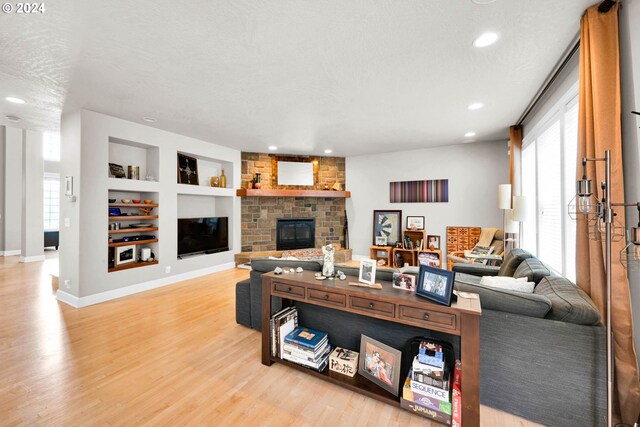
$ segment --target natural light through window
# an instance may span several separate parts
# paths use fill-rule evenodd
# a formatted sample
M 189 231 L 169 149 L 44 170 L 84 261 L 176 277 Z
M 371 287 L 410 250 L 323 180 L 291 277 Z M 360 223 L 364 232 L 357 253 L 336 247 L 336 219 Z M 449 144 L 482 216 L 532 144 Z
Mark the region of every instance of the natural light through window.
M 52 132 L 45 132 L 43 136 L 43 159 L 50 161 L 60 161 L 60 134 Z
M 523 224 L 523 232 L 522 247 L 533 253 L 542 261 L 571 280 L 575 281 L 575 256 L 576 234 L 575 223 L 567 216 L 567 206 L 573 196 L 576 177 L 578 114 L 577 87 L 574 87 L 552 108 L 532 131 L 528 132 L 523 142 L 522 163 L 522 185 L 523 195 L 534 201 L 535 213 L 533 218 Z
M 43 194 L 44 198 L 43 202 L 44 210 L 44 230 L 46 231 L 59 230 L 59 217 L 60 195 L 60 183 L 59 174 L 45 173 L 44 180 Z

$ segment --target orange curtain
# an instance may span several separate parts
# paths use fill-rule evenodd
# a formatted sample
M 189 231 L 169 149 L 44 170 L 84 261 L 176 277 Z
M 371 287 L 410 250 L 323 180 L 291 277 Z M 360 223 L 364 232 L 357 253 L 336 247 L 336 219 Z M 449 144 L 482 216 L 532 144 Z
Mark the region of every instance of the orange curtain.
M 581 157 L 603 157 L 606 149 L 611 150 L 611 198 L 613 202 L 622 202 L 624 198 L 621 132 L 621 111 L 620 66 L 618 35 L 618 3 L 606 13 L 599 13 L 598 4 L 586 10 L 581 20 L 579 119 L 578 163 L 578 179 L 582 174 Z M 626 272 L 618 260 L 617 255 L 624 246 L 624 241 L 613 243 L 612 288 L 612 321 L 615 375 L 615 381 L 620 413 L 623 421 L 631 426 L 637 420 L 640 410 L 640 385 L 636 355 L 633 342 L 633 332 L 629 286 Z M 587 221 L 579 221 L 577 225 L 577 282 L 582 289 L 589 294 L 606 320 L 606 282 L 604 264 L 604 236 L 598 241 L 589 240 Z M 604 181 L 604 162 L 588 163 L 588 174 L 594 181 L 594 186 L 600 192 L 599 183 Z M 624 209 L 616 209 L 617 220 L 624 224 Z

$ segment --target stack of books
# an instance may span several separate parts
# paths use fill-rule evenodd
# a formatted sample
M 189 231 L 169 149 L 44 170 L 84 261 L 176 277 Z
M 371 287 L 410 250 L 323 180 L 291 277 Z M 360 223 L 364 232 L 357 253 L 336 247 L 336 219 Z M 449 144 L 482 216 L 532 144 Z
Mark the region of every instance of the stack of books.
M 447 425 L 452 425 L 452 411 L 450 366 L 445 359 L 441 344 L 432 343 L 427 341 L 420 342 L 419 353 L 414 358 L 411 369 L 403 387 L 401 406 L 409 411 L 420 414 L 437 422 Z
M 283 348 L 285 336 L 298 327 L 298 315 L 296 307 L 288 307 L 273 315 L 270 320 L 271 338 L 271 350 L 272 356 L 281 357 Z
M 283 345 L 281 358 L 321 372 L 327 367 L 331 348 L 328 341 L 328 333 L 307 328 L 299 327 L 285 336 Z

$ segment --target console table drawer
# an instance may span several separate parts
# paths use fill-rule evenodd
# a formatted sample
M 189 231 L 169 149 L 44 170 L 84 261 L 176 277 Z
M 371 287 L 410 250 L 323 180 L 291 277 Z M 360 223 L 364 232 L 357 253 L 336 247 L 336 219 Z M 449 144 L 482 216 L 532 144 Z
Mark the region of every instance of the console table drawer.
M 305 288 L 302 286 L 290 285 L 290 284 L 275 282 L 273 285 L 273 289 L 272 293 L 275 295 L 281 295 L 286 297 L 288 296 L 292 296 L 300 298 L 305 298 Z
M 344 307 L 346 306 L 346 295 L 333 292 L 328 292 L 319 290 L 309 289 L 308 292 L 308 300 L 318 301 L 328 305 L 332 305 Z
M 400 305 L 399 308 L 399 318 L 405 320 L 422 323 L 426 326 L 435 326 L 448 329 L 455 330 L 457 329 L 456 320 L 456 315 L 452 314 L 408 306 Z
M 389 317 L 395 317 L 395 304 L 386 302 L 378 301 L 370 299 L 350 296 L 349 300 L 349 304 L 350 308 L 368 313 L 372 313 Z

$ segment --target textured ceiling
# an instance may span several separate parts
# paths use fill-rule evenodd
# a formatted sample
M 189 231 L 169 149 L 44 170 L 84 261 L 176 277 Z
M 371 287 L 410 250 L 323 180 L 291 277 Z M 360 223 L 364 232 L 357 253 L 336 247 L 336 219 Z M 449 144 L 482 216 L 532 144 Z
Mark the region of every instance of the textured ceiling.
M 153 126 L 246 151 L 265 151 L 268 145 L 277 145 L 280 152 L 319 153 L 330 147 L 336 155 L 351 155 L 461 143 L 467 131 L 476 131 L 478 141 L 508 139 L 508 126 L 515 122 L 578 31 L 580 15 L 594 0 L 500 0 L 488 5 L 477 5 L 468 0 L 334 0 L 314 1 L 292 0 L 227 0 L 176 2 L 116 0 L 106 1 L 72 0 L 47 1 L 44 15 L 0 14 L 0 124 L 11 124 L 3 117 L 9 113 L 24 118 L 18 125 L 33 129 L 57 129 L 61 112 L 84 108 L 142 123 L 143 115 L 158 118 Z M 501 34 L 497 44 L 481 50 L 472 46 L 473 39 L 488 29 Z M 4 96 L 17 96 L 29 101 L 24 106 L 7 103 Z M 486 106 L 479 111 L 467 111 L 467 104 L 481 100 Z

